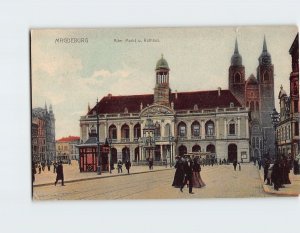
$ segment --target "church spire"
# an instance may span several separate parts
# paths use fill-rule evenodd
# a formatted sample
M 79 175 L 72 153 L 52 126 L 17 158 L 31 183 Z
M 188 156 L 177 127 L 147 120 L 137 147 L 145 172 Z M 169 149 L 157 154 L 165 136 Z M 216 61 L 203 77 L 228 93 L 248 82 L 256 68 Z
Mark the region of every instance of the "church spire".
M 235 46 L 234 53 L 231 58 L 231 65 L 234 66 L 242 66 L 242 57 L 239 53 L 238 46 L 238 42 L 236 37 L 235 44 Z
M 263 48 L 263 52 L 267 52 L 267 47 L 265 35 L 264 34 Z
M 271 56 L 267 49 L 267 47 L 266 38 L 264 34 L 263 47 L 262 52 L 258 60 L 259 60 L 259 64 L 262 65 L 271 65 L 272 61 L 271 60 Z
M 238 47 L 238 42 L 236 37 L 235 44 L 235 48 L 234 52 L 235 54 L 239 54 Z
M 45 109 L 47 112 L 47 105 L 45 100 Z

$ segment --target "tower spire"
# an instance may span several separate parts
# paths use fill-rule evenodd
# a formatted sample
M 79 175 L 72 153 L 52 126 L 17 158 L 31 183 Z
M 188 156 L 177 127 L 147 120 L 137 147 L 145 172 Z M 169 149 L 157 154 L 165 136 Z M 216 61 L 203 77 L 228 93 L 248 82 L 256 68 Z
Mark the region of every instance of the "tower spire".
M 263 52 L 267 52 L 267 45 L 265 36 L 264 34 L 263 48 Z
M 238 43 L 237 38 L 236 36 L 235 44 L 235 48 L 234 52 L 235 54 L 239 54 L 238 47 Z

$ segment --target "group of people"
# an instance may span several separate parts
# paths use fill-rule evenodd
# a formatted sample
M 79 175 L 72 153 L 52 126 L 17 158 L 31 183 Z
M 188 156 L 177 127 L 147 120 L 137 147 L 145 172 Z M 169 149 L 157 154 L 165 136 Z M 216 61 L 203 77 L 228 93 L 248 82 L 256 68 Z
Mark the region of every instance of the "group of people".
M 125 167 L 127 171 L 128 175 L 130 173 L 131 163 L 128 159 L 127 159 L 125 163 Z M 119 159 L 117 163 L 118 173 L 122 173 L 123 172 L 122 170 L 123 162 L 120 160 Z
M 275 160 L 273 165 L 271 165 L 271 161 L 267 159 L 264 163 L 264 182 L 267 181 L 266 185 L 274 185 L 274 189 L 278 191 L 280 187 L 281 188 L 284 188 L 285 183 L 286 184 L 291 184 L 289 177 L 290 170 L 291 168 L 289 164 L 287 159 L 285 157 L 281 157 Z
M 184 157 L 176 157 L 176 161 L 175 166 L 176 169 L 172 186 L 177 187 L 175 188 L 180 188 L 181 192 L 182 192 L 185 185 L 187 185 L 189 189 L 189 193 L 193 195 L 192 189 L 195 188 L 200 188 L 205 186 L 206 185 L 203 181 L 200 174 L 201 169 L 199 157 L 189 158 L 191 157 L 186 156 Z
M 60 180 L 62 181 L 62 186 L 64 186 L 64 181 L 63 166 L 61 161 L 57 162 L 59 163 L 54 162 L 53 164 L 54 168 L 53 172 L 57 174 L 56 176 L 56 180 L 54 184 L 56 185 L 59 179 Z M 38 168 L 40 174 L 42 170 L 45 171 L 42 168 L 42 163 L 37 164 L 33 162 L 32 165 L 32 183 L 36 182 L 35 181 L 35 175 L 37 174 L 37 170 L 36 169 Z M 48 165 L 48 171 L 50 171 L 50 165 Z

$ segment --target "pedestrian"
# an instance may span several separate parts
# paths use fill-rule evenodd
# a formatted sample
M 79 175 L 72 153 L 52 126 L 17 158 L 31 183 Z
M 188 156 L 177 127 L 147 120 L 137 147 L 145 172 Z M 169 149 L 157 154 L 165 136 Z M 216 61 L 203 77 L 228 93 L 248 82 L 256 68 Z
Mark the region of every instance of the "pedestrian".
M 37 173 L 36 170 L 35 163 L 32 163 L 32 183 L 36 182 L 35 181 L 35 174 Z
M 264 183 L 266 180 L 268 175 L 268 171 L 270 167 L 270 162 L 268 159 L 265 161 L 264 168 Z
M 153 170 L 153 159 L 151 158 L 149 158 L 149 170 Z
M 123 164 L 121 160 L 118 160 L 117 165 L 118 169 L 118 173 L 122 173 L 122 166 Z
M 61 161 L 59 161 L 56 171 L 57 174 L 55 183 L 54 183 L 55 185 L 55 187 L 59 179 L 60 180 L 62 181 L 62 186 L 66 186 L 64 184 L 64 179 L 63 166 Z
M 125 163 L 125 166 L 128 172 L 129 175 L 129 171 L 131 166 L 131 162 L 127 159 Z
M 261 160 L 258 160 L 259 171 L 260 170 L 261 170 L 262 163 Z
M 57 164 L 56 161 L 53 163 L 53 173 L 56 173 Z
M 233 163 L 234 169 L 234 171 L 236 171 L 237 163 L 236 159 Z
M 279 189 L 281 184 L 280 169 L 279 161 L 277 160 L 276 160 L 272 168 L 271 178 L 272 182 L 274 184 L 274 188 L 277 192 Z
M 271 176 L 272 178 L 272 173 L 273 165 L 270 165 L 268 169 L 266 178 L 267 180 L 267 185 L 268 185 L 272 186 L 273 184 L 272 185 L 272 180 Z
M 241 163 L 240 162 L 238 163 L 239 167 L 239 171 L 241 171 Z
M 50 163 L 47 164 L 48 171 L 50 171 Z
M 191 194 L 193 194 L 192 190 L 193 186 L 193 181 L 192 176 L 193 178 L 192 161 L 190 160 L 188 161 L 187 157 L 183 164 L 183 167 L 185 176 L 184 181 L 180 189 L 181 192 L 183 192 L 183 188 L 188 182 L 189 192 Z
M 299 159 L 295 160 L 297 159 L 294 159 L 293 166 L 294 175 L 298 175 L 299 173 Z
M 39 174 L 41 174 L 41 165 L 39 164 L 38 166 Z
M 199 161 L 200 160 L 196 157 L 195 156 L 193 163 L 193 178 L 192 176 L 193 183 L 193 187 L 198 188 L 204 187 L 205 185 L 205 184 L 202 179 L 200 174 L 201 168 Z
M 172 185 L 173 186 L 176 188 L 181 188 L 182 184 L 183 186 L 184 176 L 183 163 L 183 159 L 181 157 L 177 156 L 176 156 L 175 160 L 176 160 L 175 166 L 174 166 L 176 169 Z

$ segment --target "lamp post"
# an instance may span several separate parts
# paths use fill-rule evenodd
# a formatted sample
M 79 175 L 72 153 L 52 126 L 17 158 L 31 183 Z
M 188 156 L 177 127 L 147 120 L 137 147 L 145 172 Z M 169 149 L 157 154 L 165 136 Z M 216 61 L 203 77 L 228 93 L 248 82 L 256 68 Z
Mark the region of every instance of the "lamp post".
M 112 160 L 112 156 L 111 149 L 112 139 L 110 138 L 109 137 L 107 141 L 109 145 L 109 152 L 110 160 L 109 158 L 110 163 L 109 167 L 110 165 L 110 173 L 112 173 L 112 169 L 114 165 Z
M 97 150 L 98 154 L 97 155 L 98 159 L 97 172 L 98 175 L 101 175 L 101 159 L 100 144 L 99 125 L 100 127 L 99 116 L 98 112 L 96 109 L 97 119 Z M 97 99 L 96 105 L 98 108 L 98 97 Z
M 280 120 L 280 114 L 276 111 L 275 107 L 270 115 L 271 117 L 271 118 L 275 133 L 275 158 L 279 157 L 278 156 L 277 151 L 278 142 L 277 144 L 277 136 L 276 138 L 277 134 L 276 131 L 278 124 Z

